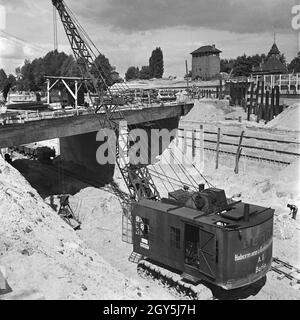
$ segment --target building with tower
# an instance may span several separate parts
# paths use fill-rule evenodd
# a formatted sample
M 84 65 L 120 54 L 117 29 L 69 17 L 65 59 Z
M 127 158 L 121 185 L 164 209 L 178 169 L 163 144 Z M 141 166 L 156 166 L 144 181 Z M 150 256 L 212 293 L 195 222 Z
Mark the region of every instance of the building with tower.
M 210 80 L 218 77 L 220 73 L 220 55 L 221 51 L 214 46 L 216 45 L 206 45 L 208 46 L 203 46 L 191 53 L 192 57 L 192 79 L 195 80 L 195 79 Z
M 275 41 L 274 42 L 267 56 L 267 59 L 260 64 L 260 66 L 256 67 L 253 68 L 253 75 L 266 75 L 285 74 L 288 72 L 287 67 L 280 59 L 281 55 L 281 53 L 278 48 Z

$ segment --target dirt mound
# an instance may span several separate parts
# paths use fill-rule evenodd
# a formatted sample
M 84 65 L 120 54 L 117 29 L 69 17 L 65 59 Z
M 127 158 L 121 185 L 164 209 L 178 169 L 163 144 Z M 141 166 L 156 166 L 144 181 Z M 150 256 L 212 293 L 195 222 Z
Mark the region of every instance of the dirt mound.
M 286 240 L 288 239 L 292 239 L 296 231 L 296 226 L 293 220 L 287 215 L 283 215 L 283 216 L 276 217 L 274 225 L 274 236 L 278 239 Z
M 195 103 L 194 107 L 192 109 L 182 120 L 187 120 L 209 122 L 220 121 L 225 120 L 226 115 L 236 111 L 237 110 L 233 107 L 229 106 L 229 104 L 227 100 L 216 101 L 217 100 L 196 100 Z
M 297 103 L 287 108 L 280 114 L 274 119 L 266 125 L 266 127 L 279 129 L 283 130 L 300 131 L 300 103 Z
M 0 265 L 4 266 L 6 270 L 8 283 L 13 292 L 1 297 L 2 299 L 38 297 L 49 299 L 132 299 L 147 298 L 136 282 L 129 279 L 119 272 L 94 251 L 88 248 L 72 229 L 60 219 L 56 213 L 47 205 L 23 177 L 0 157 L 0 261 Z
M 283 180 L 287 182 L 295 181 L 299 181 L 300 179 L 300 159 L 298 159 L 282 170 L 281 171 L 278 178 L 281 182 Z

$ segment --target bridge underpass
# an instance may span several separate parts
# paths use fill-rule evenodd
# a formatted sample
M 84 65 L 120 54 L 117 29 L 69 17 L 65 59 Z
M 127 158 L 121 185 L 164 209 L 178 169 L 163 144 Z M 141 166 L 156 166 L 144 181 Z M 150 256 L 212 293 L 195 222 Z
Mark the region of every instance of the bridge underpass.
M 27 122 L 23 124 L 17 124 L 0 126 L 0 148 L 6 148 L 41 141 L 59 138 L 60 142 L 60 154 L 56 161 L 60 166 L 74 172 L 77 176 L 94 180 L 99 182 L 99 186 L 111 182 L 114 174 L 115 165 L 99 165 L 96 159 L 96 152 L 102 142 L 96 141 L 96 136 L 99 130 L 99 121 L 94 114 L 63 118 L 47 119 L 37 121 Z M 149 135 L 151 128 L 172 130 L 178 128 L 179 118 L 189 112 L 193 106 L 193 103 L 188 104 L 181 104 L 158 107 L 149 107 L 138 110 L 126 110 L 122 112 L 127 121 L 129 129 L 140 128 L 146 129 Z M 98 117 L 103 119 L 104 115 L 99 113 Z

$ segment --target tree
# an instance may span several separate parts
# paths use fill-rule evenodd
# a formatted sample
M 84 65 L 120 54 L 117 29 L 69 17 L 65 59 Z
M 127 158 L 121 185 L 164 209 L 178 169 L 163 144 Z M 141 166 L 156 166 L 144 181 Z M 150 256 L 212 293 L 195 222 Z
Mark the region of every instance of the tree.
M 250 58 L 249 60 L 245 54 L 243 56 L 239 56 L 236 60 L 233 67 L 233 75 L 236 76 L 244 76 L 248 77 L 251 74 L 253 65 L 252 64 L 250 60 Z
M 74 58 L 72 55 L 69 55 L 64 61 L 61 67 L 60 74 L 67 77 L 80 77 L 81 75 L 81 73 L 79 67 Z
M 19 78 L 17 82 L 17 89 L 20 91 L 25 91 L 34 90 L 35 85 L 34 83 L 34 79 L 31 61 L 27 59 L 24 61 L 24 65 L 20 68 L 20 73 Z
M 113 85 L 114 82 L 112 78 L 111 74 L 114 69 L 111 65 L 108 58 L 104 57 L 106 56 L 100 53 L 96 59 L 94 64 L 92 67 L 91 72 L 96 74 L 97 75 L 98 73 L 96 69 L 96 66 L 98 70 L 102 72 L 102 73 L 105 78 L 107 85 L 109 86 Z
M 17 79 L 17 89 L 21 91 L 36 91 L 43 90 L 46 81 L 45 76 L 80 76 L 80 71 L 76 62 L 73 56 L 65 54 L 64 52 L 59 52 L 56 50 L 47 53 L 44 57 L 35 59 L 34 61 L 25 60 L 23 66 L 16 69 Z
M 221 59 L 220 66 L 220 71 L 223 72 L 227 73 L 229 74 L 233 68 L 235 61 L 234 59 Z
M 280 54 L 279 59 L 285 66 L 287 63 L 286 58 L 283 52 L 282 54 Z
M 147 80 L 151 78 L 150 75 L 150 70 L 149 66 L 142 66 L 142 67 L 139 74 L 139 78 L 143 80 Z
M 248 60 L 252 67 L 258 67 L 259 65 L 267 60 L 267 56 L 264 54 L 258 55 L 260 54 L 258 54 L 251 56 L 247 57 Z
M 299 50 L 297 57 L 294 58 L 288 66 L 288 70 L 289 72 L 300 73 L 300 52 Z
M 163 53 L 160 47 L 159 47 L 152 51 L 152 54 L 149 60 L 149 64 L 150 76 L 152 78 L 154 77 L 160 79 L 158 78 L 162 78 L 164 72 L 164 68 Z
M 7 80 L 7 76 L 4 70 L 2 69 L 0 69 L 0 91 L 3 91 L 4 88 Z
M 16 81 L 15 77 L 11 74 L 8 76 L 3 89 L 3 96 L 6 101 L 7 99 L 7 97 L 10 90 L 16 85 Z
M 139 79 L 139 73 L 140 75 L 139 68 L 137 67 L 132 66 L 130 67 L 129 67 L 125 75 L 126 82 L 127 81 Z

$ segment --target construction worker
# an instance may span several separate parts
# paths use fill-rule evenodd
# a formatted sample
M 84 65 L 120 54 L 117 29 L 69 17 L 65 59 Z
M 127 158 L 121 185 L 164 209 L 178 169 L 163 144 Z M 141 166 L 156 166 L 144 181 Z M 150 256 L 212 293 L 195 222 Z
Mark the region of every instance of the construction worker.
M 59 216 L 72 227 L 73 227 L 74 230 L 76 230 L 80 228 L 80 224 L 76 219 L 72 210 L 69 203 L 69 195 L 61 195 L 60 198 L 60 207 L 58 213 Z
M 296 220 L 297 212 L 298 212 L 298 208 L 294 205 L 288 204 L 287 207 L 290 208 L 290 215 L 292 215 L 292 219 Z

